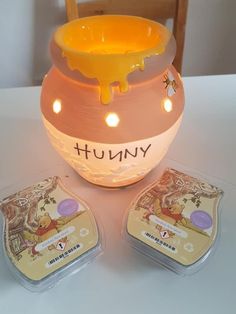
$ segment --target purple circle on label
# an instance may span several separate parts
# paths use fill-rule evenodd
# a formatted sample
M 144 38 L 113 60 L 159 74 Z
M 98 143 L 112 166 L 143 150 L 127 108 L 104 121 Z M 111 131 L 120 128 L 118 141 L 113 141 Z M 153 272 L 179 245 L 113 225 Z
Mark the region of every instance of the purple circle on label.
M 212 217 L 206 212 L 202 210 L 196 210 L 191 214 L 190 219 L 193 225 L 194 225 L 199 228 L 204 230 L 210 228 L 212 225 Z
M 73 199 L 64 199 L 58 204 L 57 209 L 58 213 L 62 216 L 69 216 L 75 213 L 79 209 L 79 205 L 77 201 Z

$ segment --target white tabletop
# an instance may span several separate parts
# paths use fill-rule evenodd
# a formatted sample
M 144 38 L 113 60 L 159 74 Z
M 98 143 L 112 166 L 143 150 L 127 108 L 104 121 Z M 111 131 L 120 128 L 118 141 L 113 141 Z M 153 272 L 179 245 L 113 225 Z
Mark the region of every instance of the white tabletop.
M 0 246 L 0 313 L 37 314 L 48 313 L 110 313 L 114 314 L 127 313 L 180 313 L 184 314 L 207 313 L 236 313 L 235 285 L 236 281 L 236 208 L 235 204 L 236 180 L 236 75 L 185 78 L 186 105 L 184 119 L 179 132 L 168 153 L 168 157 L 184 165 L 188 168 L 197 170 L 220 181 L 225 192 L 221 217 L 221 237 L 216 252 L 199 272 L 190 276 L 181 277 L 158 266 L 129 247 L 121 238 L 120 233 L 123 214 L 129 203 L 140 190 L 155 178 L 155 170 L 137 185 L 121 190 L 108 190 L 95 187 L 78 177 L 78 185 L 81 195 L 99 216 L 105 232 L 106 244 L 105 251 L 102 256 L 75 275 L 65 278 L 55 287 L 41 294 L 29 292 L 17 283 L 9 271 L 4 260 L 2 248 Z M 0 189 L 16 181 L 48 168 L 52 169 L 59 162 L 66 166 L 50 145 L 40 119 L 39 98 L 41 89 L 37 87 L 0 90 Z

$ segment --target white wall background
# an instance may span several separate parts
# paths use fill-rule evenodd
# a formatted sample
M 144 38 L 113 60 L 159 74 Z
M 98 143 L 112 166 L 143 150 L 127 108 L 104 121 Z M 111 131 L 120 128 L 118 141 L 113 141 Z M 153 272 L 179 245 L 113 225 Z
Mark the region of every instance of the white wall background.
M 187 19 L 184 56 L 183 75 L 189 76 L 200 75 L 236 73 L 236 0 L 189 0 L 188 15 Z
M 25 86 L 39 84 L 43 76 L 50 67 L 50 58 L 48 52 L 48 45 L 49 39 L 52 33 L 58 25 L 63 24 L 66 20 L 63 0 L 0 0 L 0 88 L 7 87 Z M 183 75 L 188 76 L 232 73 L 236 73 L 236 0 L 189 0 L 188 17 L 186 31 L 185 47 L 183 69 Z

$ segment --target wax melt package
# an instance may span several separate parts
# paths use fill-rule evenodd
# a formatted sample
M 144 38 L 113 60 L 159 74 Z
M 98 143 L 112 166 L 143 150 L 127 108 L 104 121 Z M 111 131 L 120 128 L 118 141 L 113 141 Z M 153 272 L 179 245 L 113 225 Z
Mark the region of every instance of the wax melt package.
M 0 209 L 3 215 L 3 243 L 6 260 L 9 267 L 12 272 L 26 288 L 32 291 L 43 291 L 53 286 L 62 278 L 79 270 L 100 254 L 102 253 L 102 241 L 101 229 L 98 225 L 92 212 L 88 205 L 78 196 L 70 190 L 70 176 L 60 176 L 54 175 L 16 191 L 10 195 L 0 194 L 5 197 L 0 201 Z
M 219 202 L 223 194 L 222 189 L 197 177 L 193 177 L 186 172 L 171 168 L 164 168 L 156 180 L 141 192 L 130 205 L 124 220 L 123 235 L 130 245 L 145 255 L 167 268 L 179 274 L 187 275 L 198 271 L 204 263 L 209 255 L 213 252 L 219 232 L 218 213 Z

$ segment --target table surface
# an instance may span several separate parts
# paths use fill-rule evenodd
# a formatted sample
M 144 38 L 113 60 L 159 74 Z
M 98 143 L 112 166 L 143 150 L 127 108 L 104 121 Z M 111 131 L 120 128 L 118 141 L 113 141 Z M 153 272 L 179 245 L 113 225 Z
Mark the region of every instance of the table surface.
M 65 311 L 85 313 L 155 313 L 207 313 L 236 313 L 235 285 L 236 281 L 236 243 L 236 212 L 235 204 L 236 182 L 236 75 L 194 77 L 184 78 L 186 105 L 183 122 L 177 136 L 168 153 L 168 157 L 191 169 L 195 169 L 222 182 L 225 193 L 222 204 L 221 222 L 221 237 L 215 253 L 198 273 L 190 276 L 181 277 L 158 266 L 129 247 L 121 238 L 120 234 L 123 215 L 129 203 L 138 192 L 155 178 L 155 170 L 141 182 L 131 187 L 120 190 L 108 190 L 93 186 L 78 177 L 78 185 L 80 194 L 99 216 L 104 229 L 106 244 L 104 254 L 75 275 L 65 278 L 55 287 L 41 294 L 29 292 L 16 282 L 9 271 L 3 257 L 2 245 L 0 249 L 0 312 L 5 314 L 22 313 L 67 313 Z M 56 162 L 62 163 L 62 167 L 68 167 L 54 151 L 48 140 L 40 118 L 39 101 L 40 87 L 29 87 L 27 88 L 5 89 L 0 90 L 0 142 L 1 146 L 0 163 L 0 190 L 21 178 L 26 178 L 39 171 L 46 169 L 54 169 Z

